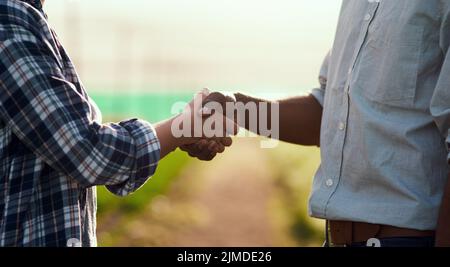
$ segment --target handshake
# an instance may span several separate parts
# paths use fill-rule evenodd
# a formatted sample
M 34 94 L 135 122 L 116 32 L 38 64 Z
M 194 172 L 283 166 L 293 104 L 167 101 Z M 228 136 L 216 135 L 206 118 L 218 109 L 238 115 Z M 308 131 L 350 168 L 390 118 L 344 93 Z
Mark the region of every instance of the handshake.
M 211 161 L 217 154 L 225 152 L 226 147 L 232 146 L 232 140 L 230 136 L 238 134 L 239 128 L 237 122 L 236 111 L 233 107 L 236 102 L 235 96 L 217 92 L 211 92 L 207 89 L 203 89 L 201 92 L 197 93 L 193 100 L 185 107 L 182 113 L 171 120 L 171 135 L 178 140 L 178 147 L 183 151 L 187 152 L 190 156 L 205 161 Z
M 261 141 L 261 148 L 271 148 L 275 147 L 280 139 L 280 112 L 279 103 L 255 98 L 238 93 L 233 95 L 217 92 L 211 92 L 207 89 L 202 90 L 204 91 L 199 92 L 189 104 L 183 104 L 181 113 L 169 120 L 160 123 L 156 126 L 156 130 L 161 146 L 161 159 L 172 151 L 178 148 L 188 153 L 191 156 L 206 161 L 212 160 L 217 154 L 225 151 L 226 147 L 231 146 L 232 142 L 231 136 L 237 134 L 240 127 L 246 128 L 247 132 L 266 137 L 271 139 Z M 290 120 L 294 120 L 298 113 L 296 109 L 290 108 L 291 112 L 284 116 Z M 285 140 L 295 142 L 290 136 L 298 136 L 297 131 L 285 131 L 287 134 Z M 287 106 L 297 106 L 289 103 L 293 101 L 289 101 Z M 285 123 L 288 127 L 290 123 Z

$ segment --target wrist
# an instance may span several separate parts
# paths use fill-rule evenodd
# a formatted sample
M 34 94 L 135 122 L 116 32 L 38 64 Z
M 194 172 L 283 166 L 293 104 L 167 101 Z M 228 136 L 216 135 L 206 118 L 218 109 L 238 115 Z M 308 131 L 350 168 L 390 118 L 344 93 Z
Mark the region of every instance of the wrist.
M 179 136 L 175 136 L 173 132 L 172 133 L 172 128 L 173 124 L 179 122 L 181 119 L 181 125 L 180 123 L 181 129 L 181 131 L 184 132 L 184 125 L 183 114 L 179 114 L 170 119 L 169 120 L 170 135 L 171 141 L 176 147 L 176 148 L 187 144 L 189 143 L 189 137 L 184 136 L 184 135 Z
M 189 112 L 186 113 L 182 113 L 170 119 L 170 127 L 174 126 L 179 132 L 176 134 L 171 132 L 172 142 L 178 147 L 186 145 L 190 145 L 199 139 L 195 137 L 195 123 L 194 115 Z M 185 129 L 186 125 L 190 128 Z M 200 120 L 202 118 L 197 118 Z
M 172 152 L 178 148 L 179 147 L 183 145 L 183 141 L 184 137 L 180 137 L 180 138 L 174 136 L 172 132 L 172 125 L 176 117 L 159 123 L 155 126 L 155 129 L 158 139 L 160 143 L 161 151 L 161 158 Z

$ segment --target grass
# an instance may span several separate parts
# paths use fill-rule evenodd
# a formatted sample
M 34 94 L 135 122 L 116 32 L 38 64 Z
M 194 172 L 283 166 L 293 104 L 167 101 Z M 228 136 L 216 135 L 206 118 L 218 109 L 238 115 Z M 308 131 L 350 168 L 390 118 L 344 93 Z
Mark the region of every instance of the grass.
M 273 177 L 278 192 L 277 196 L 283 210 L 284 217 L 287 217 L 291 236 L 297 241 L 297 244 L 303 246 L 308 245 L 319 246 L 323 239 L 323 234 L 324 224 L 322 220 L 315 219 L 308 216 L 308 201 L 312 184 L 313 177 L 320 163 L 320 152 L 318 148 L 297 146 L 281 142 L 279 147 L 269 151 L 274 171 Z
M 91 94 L 92 97 L 95 101 L 106 118 L 123 119 L 133 117 L 143 118 L 153 123 L 166 119 L 173 115 L 171 109 L 173 104 L 180 102 L 188 102 L 193 98 L 194 94 L 190 93 L 133 93 L 122 90 L 120 92 L 114 93 L 103 93 L 95 92 Z
M 92 93 L 91 96 L 95 101 L 104 115 L 104 121 L 120 121 L 132 117 L 138 117 L 154 123 L 168 118 L 172 115 L 171 106 L 175 103 L 181 101 L 187 102 L 194 96 L 190 93 L 175 93 L 171 94 L 161 93 L 131 93 L 122 90 L 121 92 L 113 93 Z M 98 212 L 99 216 L 115 211 L 128 213 L 140 211 L 144 207 L 156 196 L 164 193 L 169 187 L 172 181 L 188 163 L 190 159 L 185 153 L 178 151 L 168 156 L 159 163 L 156 173 L 145 185 L 132 195 L 123 198 L 115 196 L 104 187 L 98 187 Z
M 295 245 L 305 246 L 310 245 L 319 246 L 323 236 L 323 222 L 309 217 L 307 211 L 307 205 L 313 176 L 320 162 L 320 156 L 319 149 L 303 147 L 281 143 L 279 147 L 275 149 L 267 150 L 274 170 L 273 177 L 277 194 L 276 205 L 278 213 L 274 216 L 286 218 L 287 223 L 288 235 L 295 240 Z M 110 239 L 104 238 L 102 245 L 114 245 L 116 240 L 121 238 L 121 230 L 131 218 L 139 216 L 155 197 L 165 194 L 182 170 L 192 162 L 184 152 L 176 151 L 161 161 L 155 175 L 142 188 L 132 195 L 122 198 L 115 196 L 103 187 L 98 187 L 98 209 L 99 219 L 111 217 L 116 218 L 114 214 L 120 214 L 118 224 L 111 229 Z M 93 97 L 106 117 L 104 121 L 117 121 L 131 117 L 139 117 L 154 122 L 170 117 L 172 104 L 178 101 L 187 101 L 192 98 L 192 94 L 142 94 L 138 95 L 128 94 L 94 94 Z
M 158 166 L 156 174 L 141 188 L 138 191 L 131 195 L 126 197 L 119 197 L 112 194 L 104 187 L 98 187 L 98 212 L 99 216 L 112 211 L 117 211 L 127 213 L 139 212 L 155 197 L 166 192 L 175 178 L 178 177 L 182 169 L 189 163 L 190 159 L 184 152 L 176 151 L 162 160 Z

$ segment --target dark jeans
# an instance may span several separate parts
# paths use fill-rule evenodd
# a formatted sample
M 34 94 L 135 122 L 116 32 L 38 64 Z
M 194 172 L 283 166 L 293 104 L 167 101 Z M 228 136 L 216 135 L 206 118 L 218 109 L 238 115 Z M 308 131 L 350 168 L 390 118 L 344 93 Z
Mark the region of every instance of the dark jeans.
M 400 237 L 398 238 L 388 238 L 380 239 L 381 247 L 433 247 L 434 245 L 434 237 Z M 350 246 L 352 247 L 366 247 L 368 243 L 365 242 L 361 243 L 355 243 Z

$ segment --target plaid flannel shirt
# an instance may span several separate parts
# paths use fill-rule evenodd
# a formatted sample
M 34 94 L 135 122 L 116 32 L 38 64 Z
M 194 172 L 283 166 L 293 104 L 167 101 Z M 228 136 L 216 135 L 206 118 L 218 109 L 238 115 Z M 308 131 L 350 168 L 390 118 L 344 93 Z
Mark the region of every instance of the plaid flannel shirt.
M 99 111 L 84 89 L 71 61 L 48 24 L 40 0 L 0 0 L 0 246 L 61 246 L 82 244 L 88 246 L 96 246 L 95 231 L 95 208 L 96 202 L 95 185 L 105 185 L 112 193 L 122 196 L 132 193 L 145 183 L 155 171 L 160 155 L 159 141 L 150 123 L 135 119 L 117 123 L 101 124 Z

